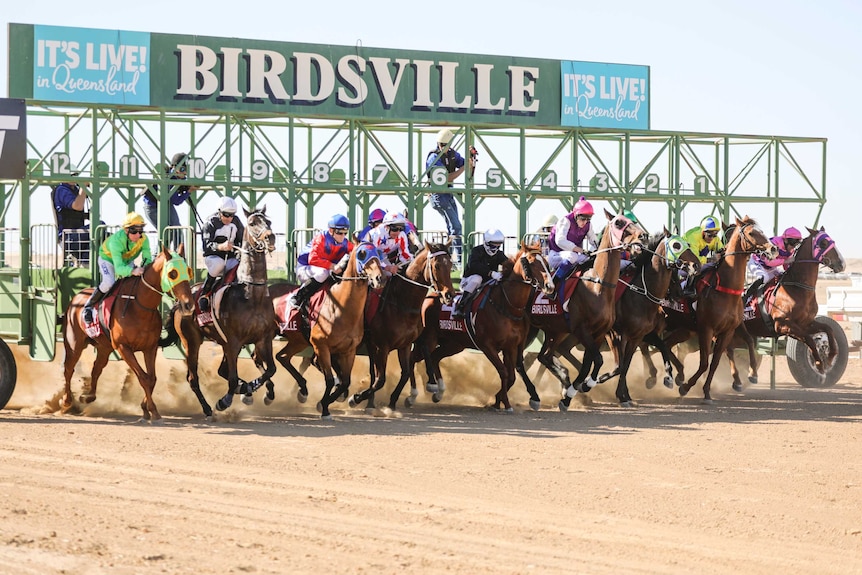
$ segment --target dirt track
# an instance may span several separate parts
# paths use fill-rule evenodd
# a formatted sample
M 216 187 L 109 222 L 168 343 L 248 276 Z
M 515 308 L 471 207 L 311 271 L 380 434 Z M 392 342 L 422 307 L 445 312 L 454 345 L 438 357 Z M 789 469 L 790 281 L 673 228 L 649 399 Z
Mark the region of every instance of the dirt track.
M 779 369 L 777 390 L 762 383 L 736 395 L 725 381 L 714 386 L 715 406 L 700 405 L 700 385 L 681 401 L 675 391 L 631 385 L 638 408 L 617 408 L 610 387 L 598 388 L 565 415 L 555 408 L 558 386 L 547 377 L 539 382 L 543 410 L 531 413 L 521 383 L 514 388 L 515 415 L 498 414 L 481 408 L 494 388 L 489 375 L 475 355 L 450 367 L 450 393 L 436 406 L 420 391 L 419 405 L 409 412 L 382 417 L 336 405 L 334 422 L 322 422 L 313 407 L 296 405 L 285 374 L 280 371 L 275 405 L 236 406 L 213 423 L 205 422 L 184 382 L 182 362 L 162 364 L 156 398 L 166 420 L 159 426 L 136 423 L 141 392 L 136 383 L 123 386 L 123 365 L 111 363 L 96 401 L 80 416 L 39 414 L 61 384 L 58 364 L 32 364 L 10 407 L 0 413 L 0 478 L 5 496 L 0 527 L 0 572 L 5 573 L 463 573 L 647 573 L 862 574 L 862 362 L 853 358 L 843 381 L 831 390 L 805 390 Z M 323 388 L 318 381 L 310 387 L 314 402 Z M 212 402 L 223 390 L 215 388 L 205 390 Z

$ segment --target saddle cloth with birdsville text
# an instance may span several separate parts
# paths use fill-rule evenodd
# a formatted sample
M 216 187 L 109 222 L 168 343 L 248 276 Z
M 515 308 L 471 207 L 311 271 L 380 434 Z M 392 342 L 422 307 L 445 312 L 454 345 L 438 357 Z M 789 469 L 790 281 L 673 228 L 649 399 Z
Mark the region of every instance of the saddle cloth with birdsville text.
M 292 309 L 287 303 L 290 296 L 298 290 L 294 290 L 275 299 L 273 304 L 280 333 L 293 332 L 299 331 L 299 310 Z M 313 294 L 308 303 L 309 326 L 313 326 L 316 322 L 324 299 L 329 289 L 328 285 Z

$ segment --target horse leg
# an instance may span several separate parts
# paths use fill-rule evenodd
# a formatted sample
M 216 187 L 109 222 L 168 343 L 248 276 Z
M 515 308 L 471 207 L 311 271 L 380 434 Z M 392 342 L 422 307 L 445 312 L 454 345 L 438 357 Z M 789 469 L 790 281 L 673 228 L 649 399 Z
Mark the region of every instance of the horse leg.
M 515 365 L 515 368 L 520 375 L 530 396 L 529 404 L 531 409 L 537 412 L 540 408 L 541 402 L 535 386 L 528 376 L 524 358 L 524 348 L 522 344 L 518 349 L 517 361 Z
M 515 353 L 510 349 L 504 349 L 503 354 L 504 360 L 500 359 L 498 351 L 488 346 L 483 345 L 479 348 L 491 362 L 497 371 L 501 382 L 501 387 L 495 397 L 494 409 L 499 409 L 501 402 L 506 412 L 512 413 L 513 409 L 508 398 L 508 389 L 514 384 L 514 377 Z
M 614 370 L 601 375 L 598 379 L 598 383 L 603 383 L 608 380 L 619 375 L 621 371 L 621 357 L 623 354 L 623 349 L 626 344 L 627 339 L 622 334 L 618 334 L 614 332 L 609 332 L 606 337 L 609 347 L 612 350 L 614 358 L 615 366 Z
M 306 403 L 308 396 L 307 381 L 300 372 L 292 364 L 290 360 L 297 353 L 308 346 L 305 339 L 300 336 L 294 336 L 294 340 L 289 339 L 286 345 L 276 354 L 275 358 L 290 374 L 294 379 L 298 386 L 297 399 L 299 403 Z
M 570 388 L 569 372 L 554 356 L 556 350 L 559 343 L 559 339 L 561 334 L 545 331 L 545 338 L 542 347 L 537 356 L 537 360 L 549 370 L 559 381 L 563 389 Z
M 657 377 L 657 369 L 652 360 L 649 348 L 650 344 L 659 349 L 665 348 L 663 341 L 654 331 L 645 336 L 643 340 L 639 345 L 644 369 L 648 374 L 645 383 L 646 389 L 651 389 L 655 386 Z M 670 362 L 663 352 L 662 354 L 665 361 L 666 370 L 665 385 L 667 384 Z M 671 379 L 671 388 L 674 382 Z
M 146 421 L 150 421 L 157 420 L 161 417 L 158 412 L 152 399 L 152 393 L 155 378 L 142 369 L 133 351 L 127 345 L 120 345 L 117 349 L 118 353 L 134 372 L 140 384 L 144 391 L 145 397 L 141 404 L 143 414 L 142 419 Z M 153 353 L 153 370 L 155 363 L 155 347 Z M 92 393 L 95 395 L 95 386 Z
M 267 393 L 264 400 L 265 405 L 270 405 L 275 398 L 274 387 L 271 378 L 275 374 L 276 368 L 272 352 L 272 339 L 265 337 L 255 343 L 254 359 L 256 365 L 261 372 L 260 376 L 246 384 L 246 392 L 243 398 L 243 403 L 250 406 L 253 402 L 253 392 L 260 388 L 266 382 Z
M 199 372 L 199 356 L 202 339 L 198 330 L 193 326 L 186 330 L 182 323 L 177 327 L 177 331 L 180 336 L 183 347 L 186 353 L 187 369 L 187 380 L 191 389 L 197 398 L 206 417 L 211 418 L 213 413 L 211 407 L 206 400 L 201 390 L 198 372 Z M 182 319 L 178 320 L 184 323 Z
M 74 329 L 78 326 L 68 325 L 64 337 L 64 376 L 65 380 L 64 393 L 61 404 L 61 412 L 69 412 L 73 404 L 71 386 L 71 381 L 74 371 L 74 369 L 87 345 L 87 340 L 83 333 L 80 329 Z M 108 357 L 105 353 L 104 361 L 107 363 Z M 66 322 L 72 321 L 71 315 Z M 100 357 L 97 354 L 97 363 Z M 95 371 L 95 363 L 93 368 Z
M 680 396 L 685 396 L 696 383 L 700 376 L 707 371 L 710 354 L 712 347 L 713 329 L 706 327 L 698 334 L 699 344 L 699 365 L 697 371 L 691 376 L 687 382 L 679 387 L 679 392 Z
M 217 402 L 216 407 L 217 411 L 223 411 L 227 409 L 232 405 L 233 397 L 238 391 L 239 386 L 238 375 L 238 368 L 237 363 L 240 350 L 240 345 L 229 340 L 223 345 L 223 360 L 222 365 L 219 370 L 219 374 L 224 377 L 222 371 L 226 372 L 228 383 L 227 393 Z
M 704 386 L 704 398 L 703 403 L 712 405 L 713 401 L 710 394 L 711 382 L 725 349 L 731 348 L 730 343 L 734 332 L 730 330 L 721 333 L 716 339 L 715 346 L 713 350 L 713 355 L 712 359 Z
M 626 344 L 621 348 L 620 364 L 617 369 L 619 373 L 619 378 L 616 392 L 616 396 L 622 406 L 629 407 L 633 407 L 633 402 L 630 396 L 627 381 L 627 374 L 631 364 L 634 354 L 638 347 L 639 343 L 627 338 L 622 338 L 621 343 Z
M 750 335 L 744 325 L 745 324 L 741 324 L 736 333 L 741 336 L 745 342 L 749 357 L 749 365 L 748 380 L 750 384 L 758 384 L 758 379 L 757 371 L 758 369 L 758 360 L 756 352 L 756 341 L 754 337 Z
M 602 355 L 599 341 L 595 340 L 587 339 L 584 345 L 586 351 L 584 355 L 584 366 L 578 376 L 578 381 L 581 381 L 580 388 L 581 392 L 588 392 L 598 384 L 598 374 L 604 361 Z
M 405 384 L 410 377 L 412 367 L 410 355 L 410 345 L 408 344 L 397 349 L 399 364 L 401 368 L 401 374 L 395 389 L 391 395 L 389 405 L 390 409 L 396 409 L 392 406 L 397 404 L 397 399 L 402 391 Z
M 332 417 L 328 406 L 334 401 L 335 397 L 332 393 L 335 385 L 335 378 L 332 371 L 332 362 L 329 349 L 325 347 L 321 347 L 318 349 L 316 348 L 318 367 L 324 376 L 325 382 L 325 387 L 323 395 L 318 405 L 318 409 L 321 413 L 321 419 L 331 421 Z
M 397 406 L 397 401 L 408 379 L 411 385 L 411 392 L 405 400 L 405 407 L 409 408 L 413 406 L 418 395 L 414 369 L 419 359 L 419 352 L 414 345 L 411 351 L 410 346 L 405 347 L 405 354 L 407 354 L 408 362 L 405 369 L 405 364 L 401 363 L 402 371 L 401 378 L 390 396 L 390 401 L 389 405 L 390 409 L 395 410 Z M 401 361 L 400 351 L 399 353 L 399 361 Z
M 380 390 L 385 385 L 386 371 L 389 349 L 381 347 L 374 346 L 366 341 L 366 347 L 368 351 L 370 375 L 371 377 L 368 388 L 360 392 L 355 394 L 350 398 L 349 404 L 352 408 L 363 402 L 367 401 L 366 409 L 373 409 L 375 405 L 374 400 L 375 391 Z
M 663 339 L 664 344 L 668 349 L 669 356 L 673 365 L 675 366 L 678 372 L 676 378 L 675 377 L 677 385 L 681 385 L 685 380 L 683 363 L 670 349 L 675 345 L 681 344 L 689 339 L 691 332 L 686 328 L 678 328 Z

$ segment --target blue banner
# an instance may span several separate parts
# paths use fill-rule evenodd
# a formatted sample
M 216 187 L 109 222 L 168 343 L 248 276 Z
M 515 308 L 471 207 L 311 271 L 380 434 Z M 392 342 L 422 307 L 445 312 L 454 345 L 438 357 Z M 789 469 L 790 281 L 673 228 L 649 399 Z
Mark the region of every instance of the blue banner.
M 33 96 L 35 100 L 130 105 L 150 105 L 150 33 L 35 25 L 34 30 L 34 53 Z
M 606 128 L 640 130 L 649 130 L 649 67 L 630 65 L 572 61 L 561 61 L 561 126 L 593 128 Z

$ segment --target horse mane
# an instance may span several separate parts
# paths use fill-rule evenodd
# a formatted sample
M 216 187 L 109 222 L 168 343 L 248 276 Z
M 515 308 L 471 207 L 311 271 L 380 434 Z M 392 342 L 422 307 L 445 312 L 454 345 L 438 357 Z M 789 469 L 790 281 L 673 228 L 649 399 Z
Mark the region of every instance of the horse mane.
M 504 278 L 508 278 L 512 274 L 515 264 L 515 255 L 505 261 L 501 264 L 502 268 L 502 274 Z

